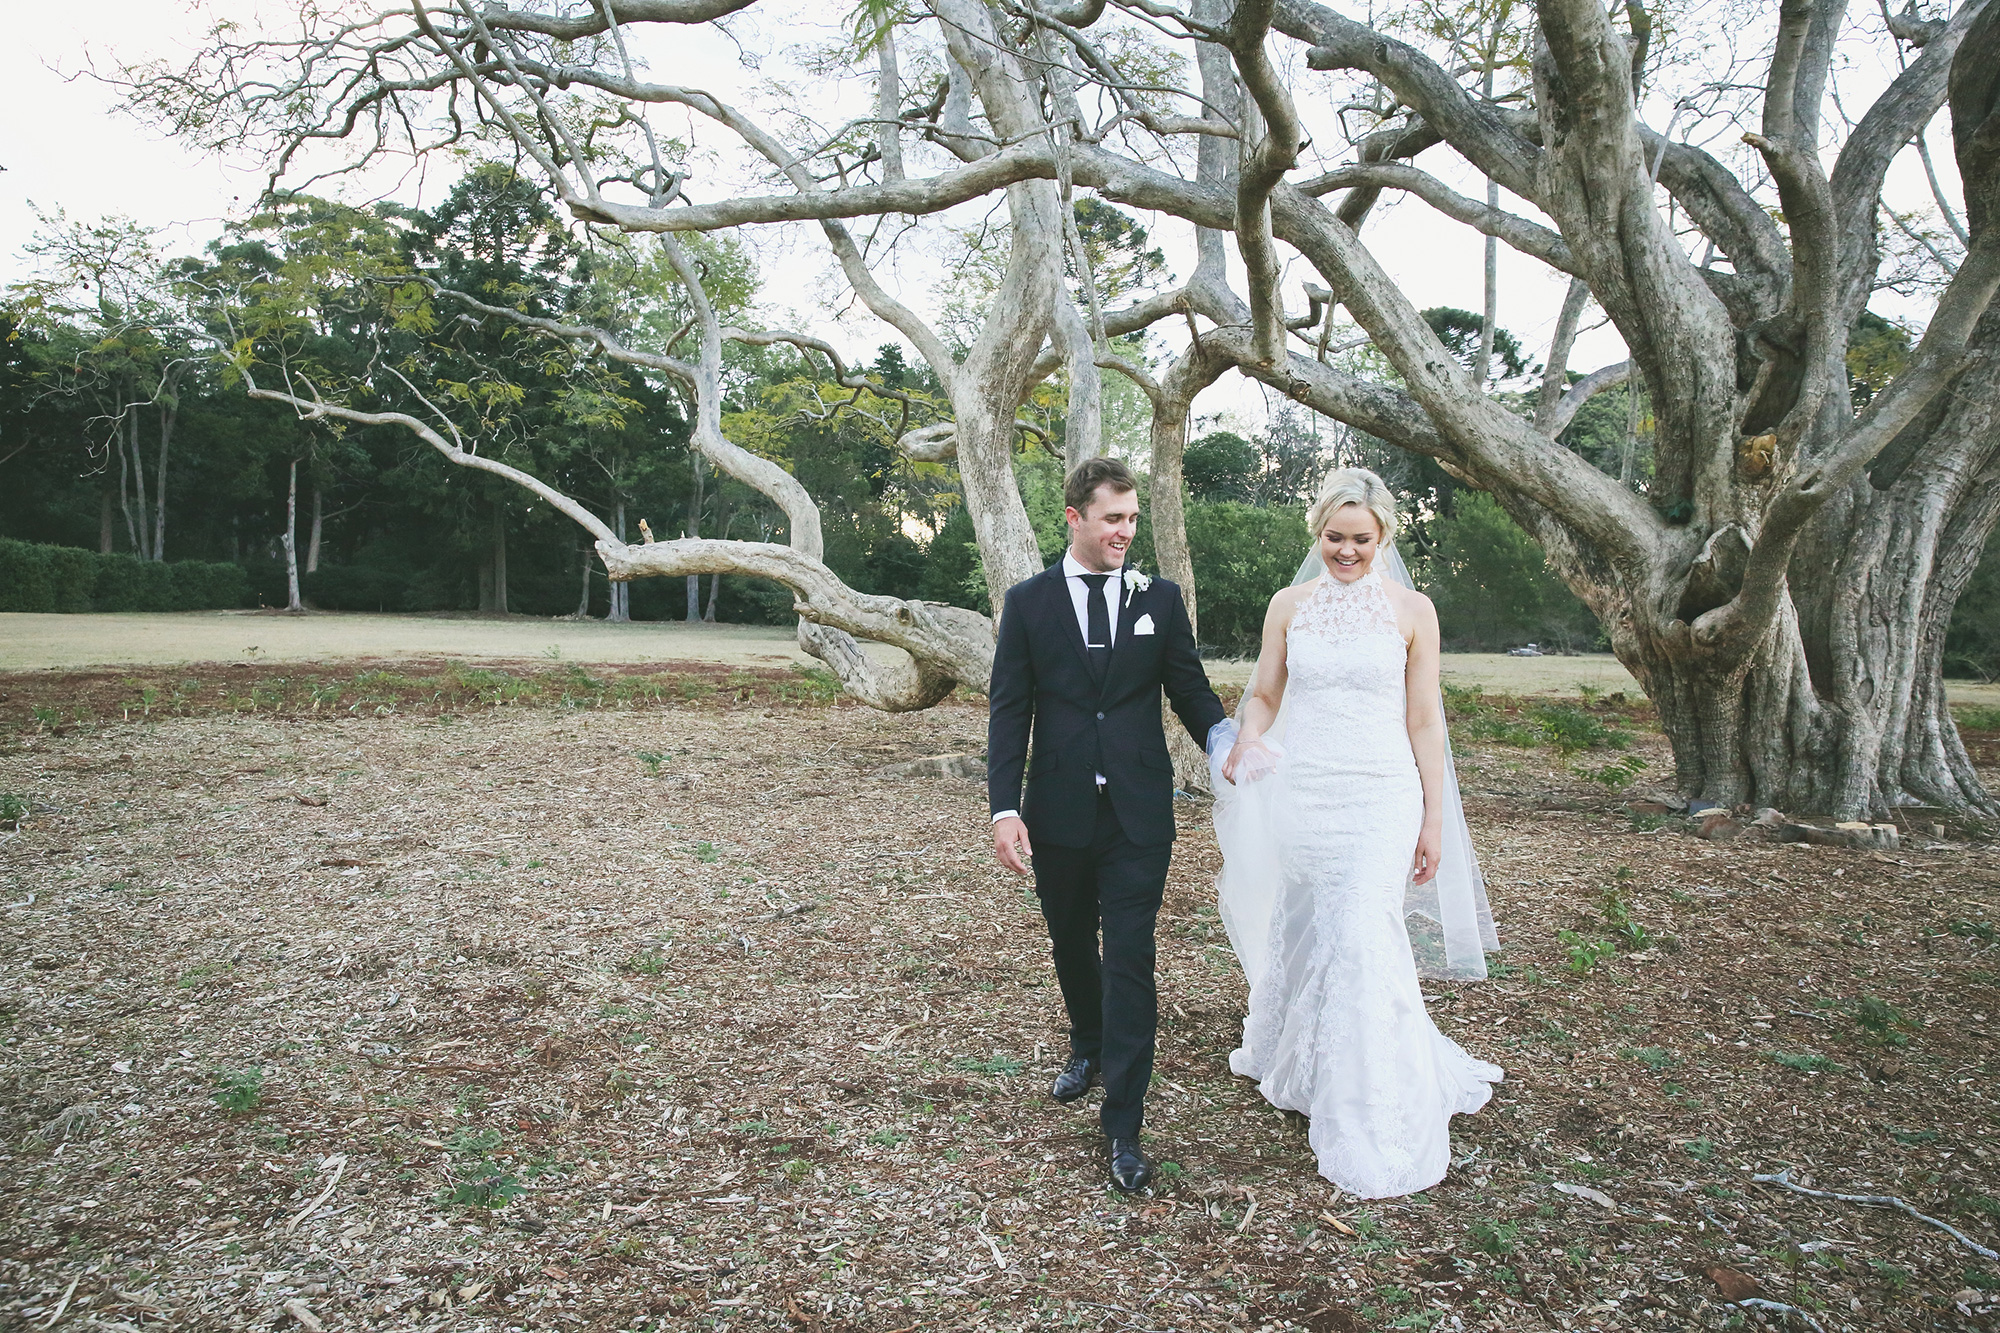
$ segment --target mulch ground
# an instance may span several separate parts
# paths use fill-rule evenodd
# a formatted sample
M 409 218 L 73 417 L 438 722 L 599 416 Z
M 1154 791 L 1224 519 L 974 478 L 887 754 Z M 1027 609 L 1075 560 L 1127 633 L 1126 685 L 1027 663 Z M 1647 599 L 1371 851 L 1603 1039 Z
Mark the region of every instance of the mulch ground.
M 1162 1052 L 1146 1130 L 1164 1179 L 1146 1198 L 1106 1189 L 1090 1110 L 1045 1097 L 1064 1047 L 1058 1000 L 1032 895 L 990 860 L 982 790 L 966 779 L 881 777 L 897 761 L 984 746 L 976 700 L 897 718 L 834 702 L 810 675 L 407 666 L 341 674 L 255 669 L 0 679 L 0 1325 L 17 1328 L 786 1329 L 1714 1329 L 1757 1326 L 1854 1330 L 2000 1328 L 2000 1270 L 1939 1228 L 1892 1209 L 1813 1198 L 1752 1178 L 1780 1172 L 1814 1190 L 1897 1197 L 1988 1247 L 2000 1242 L 1994 1058 L 2000 846 L 1911 837 L 1894 853 L 1696 840 L 1679 821 L 1632 813 L 1605 765 L 1628 754 L 1663 772 L 1665 747 L 1629 709 L 1580 709 L 1637 737 L 1629 751 L 1518 749 L 1518 705 L 1465 703 L 1461 771 L 1505 946 L 1491 982 L 1427 985 L 1440 1027 L 1508 1073 L 1489 1108 L 1454 1124 L 1454 1168 L 1426 1195 L 1363 1205 L 1317 1177 L 1302 1126 L 1227 1072 L 1245 995 L 1211 902 L 1216 858 L 1203 806 L 1188 803 L 1161 926 Z

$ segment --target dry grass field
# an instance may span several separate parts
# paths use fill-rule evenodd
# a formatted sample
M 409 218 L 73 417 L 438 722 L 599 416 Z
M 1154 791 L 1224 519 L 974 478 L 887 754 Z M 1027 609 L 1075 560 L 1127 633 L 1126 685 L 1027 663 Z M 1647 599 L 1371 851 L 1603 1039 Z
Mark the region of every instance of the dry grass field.
M 1886 853 L 1701 840 L 1628 799 L 1669 761 L 1640 704 L 1457 698 L 1461 768 L 1505 946 L 1489 983 L 1427 986 L 1439 1024 L 1508 1074 L 1487 1110 L 1456 1122 L 1451 1175 L 1426 1195 L 1363 1205 L 1316 1177 L 1302 1128 L 1228 1073 L 1244 989 L 1211 905 L 1215 855 L 1202 805 L 1188 802 L 1161 927 L 1162 1053 L 1146 1131 L 1165 1175 L 1150 1196 L 1126 1200 L 1105 1188 L 1089 1107 L 1057 1107 L 1044 1088 L 1062 1052 L 1059 1004 L 1030 893 L 990 862 L 982 791 L 968 780 L 881 776 L 901 759 L 982 748 L 979 700 L 893 718 L 839 702 L 815 675 L 712 667 L 615 670 L 545 662 L 533 671 L 424 662 L 366 671 L 256 666 L 0 677 L 0 1326 L 24 1329 L 1014 1329 L 1167 1330 L 2000 1328 L 2000 1266 L 1903 1211 L 1805 1196 L 1754 1178 L 1780 1172 L 1819 1191 L 1895 1196 L 1982 1246 L 2000 1245 L 1994 1007 L 2000 1000 L 2000 847 L 1957 827 Z

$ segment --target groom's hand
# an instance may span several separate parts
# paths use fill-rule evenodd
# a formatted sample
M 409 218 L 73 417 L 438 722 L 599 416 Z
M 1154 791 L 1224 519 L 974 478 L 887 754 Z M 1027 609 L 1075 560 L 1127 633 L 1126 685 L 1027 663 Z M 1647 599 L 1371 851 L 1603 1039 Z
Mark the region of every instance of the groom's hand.
M 1029 873 L 1027 858 L 1033 854 L 1025 824 L 1019 817 L 1010 816 L 993 823 L 992 830 L 995 854 L 1002 865 L 1018 874 L 1025 875 Z

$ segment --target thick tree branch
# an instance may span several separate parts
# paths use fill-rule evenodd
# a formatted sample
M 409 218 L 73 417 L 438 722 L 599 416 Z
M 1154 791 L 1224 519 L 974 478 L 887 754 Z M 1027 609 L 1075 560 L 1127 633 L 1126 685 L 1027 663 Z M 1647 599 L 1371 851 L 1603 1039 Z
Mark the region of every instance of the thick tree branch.
M 1628 360 L 1603 367 L 1580 378 L 1544 413 L 1537 413 L 1537 429 L 1552 437 L 1558 436 L 1570 425 L 1578 411 L 1597 393 L 1612 386 L 1626 383 L 1630 379 L 1632 368 Z
M 1444 215 L 1484 233 L 1563 272 L 1574 272 L 1574 262 L 1568 246 L 1558 233 L 1505 210 L 1497 209 L 1457 193 L 1431 174 L 1399 162 L 1345 165 L 1297 184 L 1301 192 L 1317 196 L 1338 189 L 1398 189 L 1415 195 Z
M 1746 650 L 1769 624 L 1782 597 L 1793 547 L 1809 519 L 1833 496 L 1840 493 L 1968 364 L 1969 339 L 2000 286 L 2000 227 L 1981 233 L 1942 298 L 1910 361 L 1883 392 L 1879 393 L 1837 446 L 1824 457 L 1802 461 L 1793 476 L 1771 500 L 1744 571 L 1740 592 L 1727 604 L 1700 616 L 1690 628 L 1695 642 L 1718 653 Z
M 1403 104 L 1414 108 L 1427 124 L 1484 173 L 1515 194 L 1539 205 L 1536 168 L 1539 153 L 1534 144 L 1513 132 L 1493 109 L 1476 101 L 1447 71 L 1415 48 L 1341 16 L 1312 0 L 1278 0 L 1271 24 L 1275 29 L 1309 45 L 1308 67 L 1317 70 L 1360 69 L 1379 79 Z
M 1266 46 L 1275 0 L 1239 0 L 1230 27 L 1230 46 L 1245 87 L 1254 101 L 1262 123 L 1239 170 L 1237 185 L 1236 230 L 1239 251 L 1246 269 L 1252 327 L 1261 362 L 1275 365 L 1285 352 L 1284 314 L 1278 286 L 1279 262 L 1271 231 L 1270 195 L 1297 161 L 1304 135 L 1290 97 L 1270 61 Z

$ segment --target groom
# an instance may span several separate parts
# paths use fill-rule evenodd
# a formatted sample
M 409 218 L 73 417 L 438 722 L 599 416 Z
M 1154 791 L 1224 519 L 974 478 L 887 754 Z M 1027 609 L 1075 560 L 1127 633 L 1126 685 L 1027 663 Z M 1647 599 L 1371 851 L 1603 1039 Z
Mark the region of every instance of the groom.
M 1135 478 L 1123 464 L 1100 457 L 1079 465 L 1064 484 L 1071 543 L 1061 562 L 1006 592 L 990 685 L 989 792 L 995 853 L 1007 868 L 1025 875 L 1029 855 L 1070 1025 L 1071 1056 L 1050 1091 L 1059 1102 L 1075 1102 L 1099 1079 L 1106 1090 L 1100 1116 L 1113 1185 L 1129 1193 L 1145 1188 L 1154 1172 L 1139 1143 L 1144 1097 L 1152 1076 L 1156 1024 L 1155 929 L 1175 834 L 1173 772 L 1162 725 L 1161 689 L 1198 745 L 1226 717 L 1199 660 L 1179 587 L 1123 567 L 1140 516 Z

